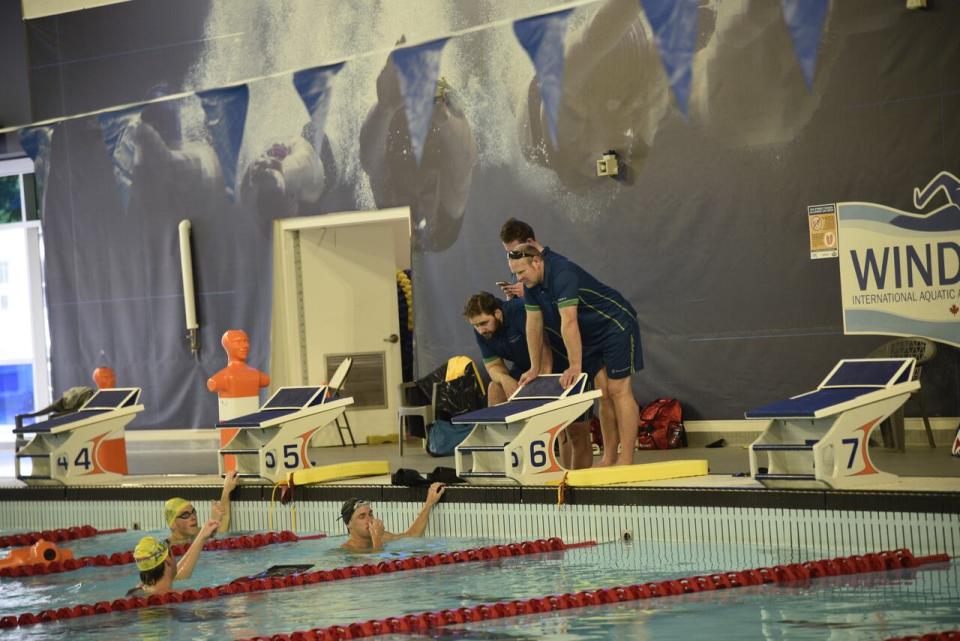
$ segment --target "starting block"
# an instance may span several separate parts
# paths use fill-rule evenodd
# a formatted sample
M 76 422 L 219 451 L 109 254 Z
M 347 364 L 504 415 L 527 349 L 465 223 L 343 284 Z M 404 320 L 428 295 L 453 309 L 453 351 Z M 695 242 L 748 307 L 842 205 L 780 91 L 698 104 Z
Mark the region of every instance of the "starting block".
M 861 488 L 894 479 L 895 475 L 878 470 L 869 455 L 869 437 L 876 427 L 903 404 L 920 385 L 912 378 L 916 363 L 914 358 L 889 358 L 885 359 L 842 359 L 815 390 L 747 412 L 744 418 L 769 421 L 766 430 L 751 445 L 749 453 L 751 476 L 769 488 Z M 766 453 L 768 461 L 768 472 L 759 472 L 758 452 Z
M 305 387 L 283 387 L 278 389 L 257 412 L 217 423 L 217 428 L 234 428 L 239 431 L 219 450 L 219 471 L 224 474 L 224 457 L 229 455 L 235 458 L 238 476 L 248 478 L 265 478 L 275 483 L 287 479 L 290 473 L 315 467 L 315 463 L 309 459 L 308 448 L 312 437 L 321 428 L 337 420 L 353 402 L 353 397 L 335 398 L 328 396 L 328 385 Z
M 555 456 L 556 442 L 562 430 L 586 411 L 601 394 L 599 390 L 586 391 L 587 376 L 583 373 L 569 389 L 563 390 L 559 384 L 560 375 L 542 375 L 516 390 L 505 403 L 452 417 L 454 424 L 475 424 L 473 430 L 455 450 L 456 471 L 458 476 L 472 483 L 499 483 L 503 479 L 510 479 L 522 485 L 542 485 L 561 480 L 566 469 L 561 467 Z M 472 467 L 467 470 L 462 459 L 464 454 L 472 455 Z
M 144 408 L 139 402 L 141 388 L 111 388 L 98 390 L 79 410 L 15 429 L 14 434 L 34 434 L 33 438 L 15 453 L 16 459 L 31 459 L 32 467 L 30 476 L 21 475 L 18 470 L 17 478 L 28 482 L 34 480 L 57 480 L 67 485 L 100 484 L 126 476 L 128 470 L 125 446 L 125 428 Z

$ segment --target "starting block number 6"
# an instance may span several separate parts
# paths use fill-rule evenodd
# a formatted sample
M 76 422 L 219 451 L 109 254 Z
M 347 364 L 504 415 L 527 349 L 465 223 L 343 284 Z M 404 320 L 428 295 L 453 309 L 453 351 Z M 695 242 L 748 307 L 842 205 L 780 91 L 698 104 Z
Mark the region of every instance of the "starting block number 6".
M 546 442 L 542 440 L 535 440 L 530 442 L 529 447 L 529 462 L 532 467 L 537 468 L 545 467 L 549 461 Z M 512 468 L 519 468 L 521 463 L 520 457 L 516 451 L 511 452 L 511 462 Z
M 546 466 L 548 462 L 548 458 L 546 450 L 546 443 L 541 440 L 535 440 L 530 442 L 530 463 L 534 468 L 538 468 Z

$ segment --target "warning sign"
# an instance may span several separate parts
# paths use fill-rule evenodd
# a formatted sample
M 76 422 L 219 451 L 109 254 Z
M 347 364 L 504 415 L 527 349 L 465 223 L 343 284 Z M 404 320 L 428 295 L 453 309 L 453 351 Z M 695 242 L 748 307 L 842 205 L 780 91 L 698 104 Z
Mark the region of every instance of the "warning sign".
M 821 205 L 807 206 L 810 243 L 811 259 L 830 258 L 835 258 L 839 256 L 838 247 L 837 218 L 835 203 Z

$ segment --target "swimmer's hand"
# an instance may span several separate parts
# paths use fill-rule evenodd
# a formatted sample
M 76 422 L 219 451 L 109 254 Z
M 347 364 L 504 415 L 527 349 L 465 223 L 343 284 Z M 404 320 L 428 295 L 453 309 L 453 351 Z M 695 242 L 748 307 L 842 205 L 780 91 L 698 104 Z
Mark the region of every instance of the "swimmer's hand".
M 198 538 L 204 540 L 208 539 L 215 534 L 219 526 L 219 521 L 214 519 L 210 519 L 203 525 L 198 534 Z
M 233 491 L 236 487 L 238 483 L 238 473 L 235 469 L 231 471 L 228 471 L 225 475 L 223 487 L 225 492 L 228 494 Z
M 376 550 L 381 548 L 383 544 L 385 536 L 385 529 L 382 520 L 375 517 L 372 517 L 369 523 L 369 532 L 373 549 Z
M 211 520 L 215 520 L 219 524 L 226 512 L 222 505 L 220 501 L 215 500 L 211 502 Z
M 441 498 L 445 490 L 445 485 L 439 482 L 435 482 L 430 486 L 425 503 L 430 506 L 435 505 Z

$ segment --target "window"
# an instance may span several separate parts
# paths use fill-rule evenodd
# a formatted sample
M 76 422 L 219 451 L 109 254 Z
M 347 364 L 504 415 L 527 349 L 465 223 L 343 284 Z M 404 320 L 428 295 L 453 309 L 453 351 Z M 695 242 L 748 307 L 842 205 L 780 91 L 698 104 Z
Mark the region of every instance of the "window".
M 15 415 L 48 405 L 50 400 L 47 333 L 42 281 L 42 242 L 32 161 L 24 159 L 0 162 L 0 255 L 3 259 L 0 263 L 0 440 L 12 441 L 11 430 L 4 426 L 13 426 Z

